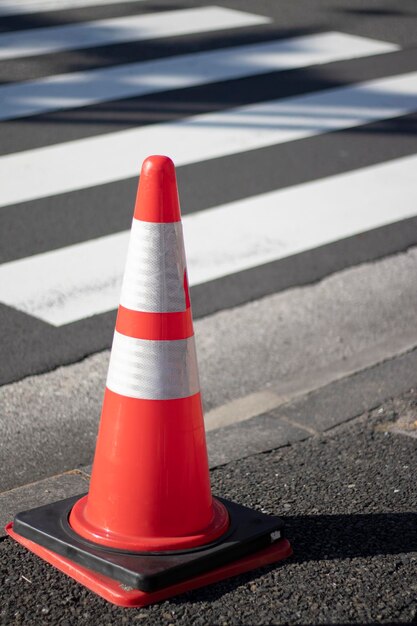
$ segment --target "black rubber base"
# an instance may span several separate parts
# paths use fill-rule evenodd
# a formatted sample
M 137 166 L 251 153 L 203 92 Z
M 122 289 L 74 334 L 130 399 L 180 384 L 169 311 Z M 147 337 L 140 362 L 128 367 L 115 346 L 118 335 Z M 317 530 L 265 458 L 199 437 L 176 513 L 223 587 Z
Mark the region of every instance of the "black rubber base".
M 103 547 L 82 538 L 73 531 L 68 522 L 69 513 L 80 495 L 20 513 L 15 518 L 13 527 L 16 533 L 91 570 L 105 575 L 131 588 L 151 592 L 188 579 L 264 548 L 282 537 L 283 524 L 280 518 L 263 514 L 226 500 L 218 498 L 227 508 L 231 522 L 228 532 L 215 542 L 192 550 L 158 553 L 142 553 L 122 551 Z

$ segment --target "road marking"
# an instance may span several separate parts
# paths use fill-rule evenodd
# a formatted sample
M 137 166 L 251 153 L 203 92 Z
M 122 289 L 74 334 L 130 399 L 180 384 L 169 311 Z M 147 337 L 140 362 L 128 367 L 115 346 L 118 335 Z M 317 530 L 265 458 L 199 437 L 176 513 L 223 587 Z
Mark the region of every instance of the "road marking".
M 142 96 L 148 94 L 256 75 L 268 72 L 298 68 L 341 60 L 391 52 L 399 49 L 396 45 L 340 33 L 324 33 L 259 44 L 255 44 L 206 52 L 183 55 L 172 58 L 125 64 L 114 67 L 51 76 L 37 80 L 0 86 L 0 120 L 4 120 L 94 104 L 124 98 Z
M 183 220 L 190 284 L 194 285 L 276 260 L 378 227 L 417 215 L 415 180 L 417 156 L 412 156 L 297 186 L 264 194 L 186 216 Z M 121 282 L 129 235 L 126 231 L 4 264 L 0 268 L 0 301 L 56 326 L 72 322 L 117 308 L 119 299 Z
M 88 48 L 131 41 L 144 41 L 164 37 L 169 37 L 263 24 L 270 22 L 269 18 L 236 10 L 213 6 L 160 12 L 155 14 L 138 15 L 52 27 L 11 32 L 0 35 L 0 60 L 47 54 L 71 50 Z
M 145 1 L 143 0 L 2 0 L 0 7 L 0 16 L 16 15 L 30 13 L 38 13 L 51 11 L 66 10 L 95 6 L 99 6 L 113 4 L 131 4 Z
M 0 207 L 121 180 L 137 175 L 141 164 L 151 149 L 154 154 L 169 154 L 177 166 L 193 163 L 313 136 L 327 132 L 355 127 L 363 124 L 406 114 L 417 110 L 417 71 L 404 75 L 370 81 L 355 85 L 291 98 L 274 100 L 214 113 L 195 116 L 168 123 L 157 124 L 30 150 L 2 157 L 0 161 L 0 176 L 1 184 Z

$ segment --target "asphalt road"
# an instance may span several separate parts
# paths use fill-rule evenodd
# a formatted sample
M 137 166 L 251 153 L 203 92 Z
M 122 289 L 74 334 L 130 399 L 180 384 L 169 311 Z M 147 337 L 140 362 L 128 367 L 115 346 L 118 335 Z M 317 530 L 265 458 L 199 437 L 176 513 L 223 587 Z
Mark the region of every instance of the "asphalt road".
M 110 346 L 125 243 L 115 249 L 111 237 L 128 231 L 142 156 L 159 150 L 168 151 L 177 163 L 182 211 L 193 234 L 188 241 L 194 315 L 199 318 L 296 285 L 308 284 L 344 268 L 404 250 L 417 242 L 413 181 L 414 161 L 398 161 L 415 155 L 416 89 L 416 10 L 414 2 L 352 1 L 333 3 L 316 0 L 289 2 L 222 1 L 208 18 L 204 2 L 146 2 L 92 4 L 52 11 L 41 1 L 34 12 L 11 10 L 0 21 L 0 90 L 3 103 L 0 126 L 0 175 L 3 180 L 0 213 L 0 320 L 3 331 L 1 341 L 0 382 L 7 383 L 78 360 Z M 141 27 L 126 42 L 126 19 L 146 18 L 154 36 L 144 40 Z M 240 215 L 247 200 L 249 216 L 258 216 L 256 237 L 250 220 L 245 228 L 230 212 Z M 77 28 L 90 21 L 94 21 L 86 36 L 94 43 L 73 43 Z M 150 86 L 136 85 L 132 77 L 144 73 L 148 63 L 154 78 Z M 73 29 L 63 45 L 56 29 L 65 26 Z M 125 137 L 137 136 L 134 150 L 125 154 Z M 207 248 L 207 222 L 219 231 L 208 238 L 215 243 Z M 193 17 L 177 18 L 178 12 L 192 6 Z M 220 131 L 213 153 L 206 139 Z M 284 46 L 267 52 L 262 45 Z M 269 102 L 278 104 L 268 118 Z M 296 233 L 286 230 L 286 223 L 294 224 Z M 380 209 L 370 217 L 370 206 Z M 320 180 L 320 188 L 307 186 Z

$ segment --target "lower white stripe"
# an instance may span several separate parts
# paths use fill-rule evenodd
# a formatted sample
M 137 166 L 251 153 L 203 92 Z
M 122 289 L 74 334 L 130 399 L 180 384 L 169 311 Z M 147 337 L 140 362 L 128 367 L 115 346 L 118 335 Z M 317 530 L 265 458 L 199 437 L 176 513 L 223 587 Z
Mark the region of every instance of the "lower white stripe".
M 278 259 L 371 229 L 417 215 L 416 186 L 417 156 L 413 156 L 262 195 L 183 217 L 183 222 L 190 284 L 197 284 Z M 117 308 L 128 241 L 130 232 L 123 232 L 94 240 L 0 265 L 0 301 L 57 326 Z
M 366 82 L 361 84 L 293 98 L 281 99 L 233 109 L 218 113 L 201 115 L 170 123 L 157 124 L 3 156 L 0 161 L 0 177 L 1 183 L 0 206 L 6 205 L 137 176 L 139 166 L 150 153 L 169 155 L 177 166 L 193 163 L 312 136 L 327 132 L 354 127 L 370 122 L 401 115 L 417 110 L 417 71 L 409 74 Z
M 199 382 L 194 337 L 182 340 L 168 341 L 155 341 L 131 338 L 121 334 L 115 331 L 109 366 L 107 381 L 107 388 L 121 395 L 141 399 L 163 400 L 188 397 L 199 392 Z
M 120 301 L 123 306 L 129 309 L 150 312 L 176 312 L 186 310 L 186 305 L 184 286 L 184 274 L 186 267 L 182 228 L 181 222 L 167 223 L 155 223 L 145 222 L 134 219 L 132 225 Z
M 145 15 L 139 15 L 60 26 L 36 29 L 0 34 L 0 60 L 39 55 L 68 50 L 81 49 L 131 41 L 142 41 L 162 37 L 168 37 L 262 24 L 270 22 L 269 18 L 222 7 L 200 7 Z
M 0 87 L 0 121 L 19 117 L 90 105 L 96 103 L 205 84 L 275 71 L 309 66 L 317 64 L 390 52 L 399 49 L 396 45 L 341 33 L 322 33 L 290 39 L 177 56 L 172 58 L 120 65 L 112 67 L 45 77 L 38 80 L 7 84 Z

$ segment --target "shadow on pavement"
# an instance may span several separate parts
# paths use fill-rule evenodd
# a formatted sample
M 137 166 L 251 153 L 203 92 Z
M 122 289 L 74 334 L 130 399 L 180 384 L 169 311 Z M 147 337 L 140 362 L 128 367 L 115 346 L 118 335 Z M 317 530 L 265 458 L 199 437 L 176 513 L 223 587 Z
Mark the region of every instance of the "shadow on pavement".
M 417 551 L 417 514 L 411 512 L 400 513 L 356 514 L 303 516 L 285 517 L 287 535 L 293 545 L 295 555 L 292 559 L 299 563 L 311 560 L 337 559 L 406 553 Z
M 285 535 L 291 542 L 295 554 L 289 560 L 244 574 L 235 578 L 170 599 L 173 604 L 181 604 L 185 601 L 197 602 L 218 599 L 245 583 L 255 580 L 278 567 L 285 567 L 287 563 L 300 563 L 336 559 L 390 555 L 417 551 L 417 513 L 406 512 L 400 513 L 352 514 L 285 516 Z M 259 622 L 256 626 L 262 626 Z

